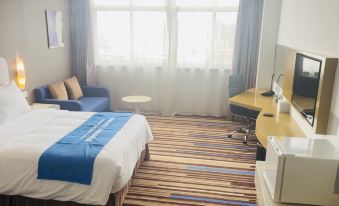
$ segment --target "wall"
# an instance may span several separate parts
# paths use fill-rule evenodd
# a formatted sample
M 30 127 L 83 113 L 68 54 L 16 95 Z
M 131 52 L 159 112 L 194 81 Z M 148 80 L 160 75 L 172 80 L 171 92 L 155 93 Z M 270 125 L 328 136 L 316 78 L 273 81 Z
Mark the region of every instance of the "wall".
M 26 70 L 26 88 L 30 93 L 35 87 L 56 81 L 70 76 L 71 71 L 70 66 L 70 43 L 69 20 L 69 7 L 68 0 L 0 0 L 0 56 L 5 57 L 12 70 L 11 75 L 14 78 L 15 59 L 17 54 L 23 58 Z M 65 48 L 48 49 L 46 24 L 45 17 L 45 9 L 55 10 L 59 10 L 63 12 L 64 34 Z
M 282 4 L 279 30 L 278 43 L 294 48 L 305 50 L 321 54 L 328 55 L 339 58 L 339 28 L 338 24 L 339 16 L 339 0 L 321 0 L 323 1 L 315 0 L 283 0 Z M 335 83 L 332 97 L 331 110 L 329 117 L 328 134 L 337 134 L 339 123 L 339 66 L 338 66 L 335 78 Z
M 281 5 L 281 0 L 264 0 L 263 14 L 262 18 L 261 39 L 259 51 L 258 65 L 257 74 L 257 79 L 261 81 L 256 81 L 256 88 L 262 88 L 266 89 L 271 87 L 271 83 L 274 65 L 275 54 L 275 50 L 278 36 L 279 25 Z

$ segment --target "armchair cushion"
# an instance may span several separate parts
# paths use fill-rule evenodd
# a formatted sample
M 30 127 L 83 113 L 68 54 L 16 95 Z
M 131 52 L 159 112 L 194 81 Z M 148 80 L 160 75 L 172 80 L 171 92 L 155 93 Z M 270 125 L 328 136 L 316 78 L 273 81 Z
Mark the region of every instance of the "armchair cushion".
M 35 101 L 39 103 L 40 102 L 45 99 L 51 99 L 53 98 L 47 86 L 42 86 L 40 87 L 39 87 L 35 89 L 34 88 Z
M 83 93 L 79 83 L 76 77 L 74 75 L 73 77 L 65 80 L 64 81 L 68 94 L 69 98 L 73 100 L 76 100 L 83 96 Z
M 48 88 L 53 98 L 53 99 L 62 100 L 68 100 L 68 94 L 65 85 L 63 81 L 59 81 L 48 85 Z
M 78 101 L 80 101 L 82 104 L 82 110 L 85 111 L 95 112 L 98 111 L 109 111 L 109 98 L 105 97 L 84 97 L 86 96 L 79 98 Z

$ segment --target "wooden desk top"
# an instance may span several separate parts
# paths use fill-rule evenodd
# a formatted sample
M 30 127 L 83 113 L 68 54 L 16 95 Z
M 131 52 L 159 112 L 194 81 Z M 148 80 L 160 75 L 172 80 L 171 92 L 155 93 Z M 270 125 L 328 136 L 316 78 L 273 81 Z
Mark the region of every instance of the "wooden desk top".
M 267 140 L 268 136 L 285 137 L 305 137 L 305 135 L 302 131 L 298 126 L 292 117 L 289 113 L 279 113 L 277 110 L 277 103 L 275 102 L 273 97 L 267 97 L 260 95 L 265 90 L 253 88 L 231 98 L 230 99 L 230 103 L 236 105 L 244 107 L 253 110 L 260 111 L 256 123 L 256 134 L 259 141 L 266 149 L 267 145 Z M 274 113 L 274 117 L 266 117 L 262 115 L 267 112 Z

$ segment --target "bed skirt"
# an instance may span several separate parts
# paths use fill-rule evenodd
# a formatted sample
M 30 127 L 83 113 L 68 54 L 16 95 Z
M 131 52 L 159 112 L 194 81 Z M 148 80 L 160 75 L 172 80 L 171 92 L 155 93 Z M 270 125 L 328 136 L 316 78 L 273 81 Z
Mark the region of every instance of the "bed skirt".
M 47 200 L 37 199 L 21 196 L 1 195 L 0 193 L 0 206 L 88 206 L 90 205 L 76 203 L 74 202 L 66 202 L 54 200 Z M 149 149 L 148 148 L 148 144 L 146 144 L 146 148 L 141 154 L 139 161 L 136 163 L 132 176 L 126 185 L 119 191 L 113 194 L 111 194 L 109 199 L 105 206 L 122 206 L 124 200 L 127 194 L 133 178 L 137 173 L 138 169 L 142 163 L 146 160 L 146 161 L 150 159 Z

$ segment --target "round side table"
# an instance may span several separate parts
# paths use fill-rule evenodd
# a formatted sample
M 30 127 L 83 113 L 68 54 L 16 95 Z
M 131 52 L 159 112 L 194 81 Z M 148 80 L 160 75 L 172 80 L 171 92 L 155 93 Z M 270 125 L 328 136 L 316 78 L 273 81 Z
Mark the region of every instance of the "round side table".
M 152 100 L 152 98 L 147 96 L 140 96 L 136 95 L 134 96 L 126 96 L 122 98 L 122 101 L 130 103 L 133 103 L 134 105 L 135 112 L 136 114 L 140 113 L 140 106 L 139 108 L 140 103 L 143 103 L 148 102 Z

